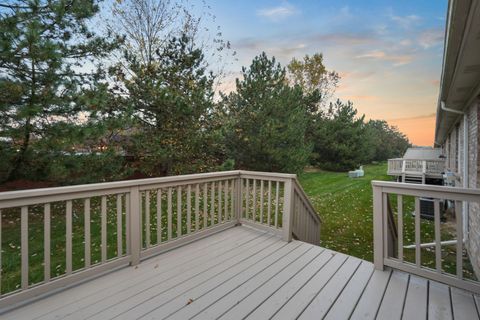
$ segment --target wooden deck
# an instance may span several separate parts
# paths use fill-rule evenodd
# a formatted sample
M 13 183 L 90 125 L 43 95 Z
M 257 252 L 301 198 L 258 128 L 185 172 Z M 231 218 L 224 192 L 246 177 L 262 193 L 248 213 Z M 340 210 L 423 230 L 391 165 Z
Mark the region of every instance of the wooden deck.
M 247 227 L 234 227 L 147 260 L 136 267 L 129 267 L 118 270 L 15 309 L 0 316 L 3 319 L 216 319 L 372 319 L 479 319 L 480 297 L 464 291 L 398 271 L 375 271 L 372 263 L 299 241 L 285 242 L 276 236 Z

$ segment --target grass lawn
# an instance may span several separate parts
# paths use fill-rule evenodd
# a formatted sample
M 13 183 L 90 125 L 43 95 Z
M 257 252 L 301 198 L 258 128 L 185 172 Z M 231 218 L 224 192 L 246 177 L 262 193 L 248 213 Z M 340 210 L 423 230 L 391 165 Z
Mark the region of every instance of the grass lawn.
M 392 181 L 392 178 L 386 175 L 387 169 L 386 163 L 364 166 L 365 177 L 352 179 L 345 173 L 328 172 L 324 171 L 314 172 L 307 172 L 299 176 L 302 185 L 320 216 L 322 220 L 321 231 L 321 246 L 366 260 L 373 261 L 373 213 L 371 180 L 383 180 Z M 410 214 L 414 211 L 414 197 L 403 197 L 404 214 L 404 245 L 414 244 L 415 235 L 414 230 L 414 216 Z M 456 268 L 455 259 L 456 255 L 455 246 L 444 246 L 442 250 L 442 268 L 449 273 L 455 273 Z M 421 219 L 421 243 L 434 242 L 434 226 L 433 221 Z M 421 249 L 421 256 L 422 266 L 434 268 L 435 258 L 435 251 L 433 247 Z M 455 239 L 452 223 L 442 223 L 441 241 Z M 474 278 L 472 267 L 466 254 L 464 251 L 464 278 Z M 404 249 L 404 261 L 415 263 L 415 249 Z M 396 211 L 396 195 L 390 197 L 393 210 Z
M 371 180 L 392 180 L 386 173 L 388 165 L 384 164 L 364 166 L 365 176 L 361 178 L 351 179 L 344 173 L 322 171 L 318 172 L 310 172 L 300 175 L 300 182 L 320 215 L 322 220 L 321 233 L 321 246 L 371 261 L 373 260 L 373 222 L 372 193 Z

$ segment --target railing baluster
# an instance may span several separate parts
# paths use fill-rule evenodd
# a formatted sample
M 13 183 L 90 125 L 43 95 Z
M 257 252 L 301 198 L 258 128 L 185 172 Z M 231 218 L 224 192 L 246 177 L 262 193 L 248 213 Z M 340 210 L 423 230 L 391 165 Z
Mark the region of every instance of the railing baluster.
M 374 257 L 374 263 L 375 269 L 380 270 L 384 270 L 384 258 L 385 258 L 383 246 L 384 230 L 384 226 L 383 222 L 384 216 L 383 199 L 383 195 L 382 188 L 373 184 L 372 188 L 373 194 L 373 223 Z
M 401 195 L 397 195 L 397 224 L 398 244 L 398 259 L 403 262 L 403 209 L 403 196 Z
M 72 270 L 72 201 L 70 201 L 72 200 L 66 201 L 66 273 L 67 275 L 71 274 Z
M 150 194 L 149 190 L 146 190 L 145 193 L 145 236 L 146 248 L 149 248 L 151 243 L 150 238 Z
M 218 211 L 217 213 L 218 219 L 217 219 L 219 224 L 222 223 L 222 181 L 219 181 L 218 184 Z
M 278 228 L 278 224 L 279 206 L 279 181 L 277 181 L 276 184 L 276 193 L 275 210 L 275 228 Z
M 460 201 L 455 201 L 455 206 L 456 231 L 457 242 L 456 243 L 456 273 L 458 278 L 461 279 L 463 278 L 463 211 L 462 206 Z
M 382 202 L 383 224 L 383 230 L 385 230 L 385 235 L 384 233 L 383 241 L 384 257 L 390 257 L 392 253 L 390 251 L 389 253 L 390 246 L 390 242 L 391 238 L 389 233 L 390 231 L 388 224 L 388 210 L 389 194 L 387 193 L 382 193 Z
M 50 279 L 50 260 L 51 250 L 50 240 L 51 218 L 51 210 L 50 203 L 46 203 L 44 206 L 44 282 L 48 282 Z M 0 229 L 1 227 L 1 219 L 0 221 Z M 0 252 L 1 254 L 1 247 Z M 1 244 L 1 238 L 0 241 Z M 0 265 L 1 267 L 1 262 Z
M 253 196 L 252 194 L 253 200 L 252 218 L 252 219 L 255 223 L 256 221 L 256 206 L 257 202 L 256 197 L 257 199 L 256 184 L 256 179 L 253 179 Z
M 268 226 L 271 226 L 271 190 L 272 184 L 270 179 L 268 182 L 268 206 L 267 215 L 268 213 L 267 222 Z
M 90 267 L 91 263 L 91 254 L 90 252 L 91 248 L 91 244 L 90 223 L 91 225 L 90 216 L 90 198 L 86 198 L 84 201 L 84 258 L 85 266 L 86 268 Z
M 228 194 L 229 180 L 225 180 L 224 189 L 224 215 L 225 221 L 227 221 L 229 220 L 228 207 Z
M 294 213 L 295 207 L 294 200 L 294 196 L 295 192 L 293 183 L 291 178 L 284 183 L 284 201 L 282 219 L 282 224 L 283 240 L 289 242 L 292 240 L 292 233 Z
M 181 236 L 182 234 L 182 188 L 183 187 L 179 186 L 177 188 L 177 234 L 177 238 Z
M 29 268 L 28 245 L 28 206 L 22 206 L 21 209 L 21 289 L 28 289 L 29 279 Z
M 172 238 L 172 188 L 170 187 L 168 188 L 167 205 L 167 238 L 169 242 Z
M 304 202 L 301 202 L 302 214 L 303 218 L 304 228 L 306 236 L 307 242 L 309 241 L 309 227 L 310 217 L 307 212 L 306 208 L 303 203 Z
M 131 192 L 127 195 L 129 196 L 125 195 L 126 199 L 125 198 L 126 222 L 126 234 L 125 232 L 126 240 L 126 254 L 129 255 L 132 253 L 131 246 L 131 196 Z
M 231 218 L 232 220 L 235 219 L 235 198 L 234 192 L 235 186 L 235 180 L 229 180 L 231 181 L 230 186 L 230 202 L 231 206 L 230 211 Z M 237 187 L 240 188 L 240 186 Z
M 128 217 L 129 223 L 127 226 L 130 232 L 129 240 L 130 246 L 129 244 L 131 259 L 131 265 L 138 265 L 140 262 L 140 255 L 142 247 L 142 239 L 141 204 L 141 195 L 138 186 L 134 186 L 130 188 L 128 203 L 129 212 Z
M 198 231 L 199 229 L 199 215 L 200 197 L 200 188 L 199 184 L 196 184 L 195 189 L 195 231 Z
M 441 233 L 440 225 L 441 221 L 440 212 L 440 206 L 439 199 L 435 199 L 434 202 L 434 217 L 435 239 L 435 254 L 436 260 L 435 258 L 436 263 L 435 264 L 437 272 L 441 273 L 442 271 L 441 250 Z
M 187 225 L 187 234 L 190 234 L 191 230 L 191 186 L 190 183 L 187 187 Z
M 245 219 L 249 219 L 249 210 L 250 206 L 249 201 L 250 201 L 249 196 L 249 180 L 248 178 L 244 180 L 246 181 L 245 188 L 246 201 L 245 210 Z M 243 199 L 242 200 L 243 202 Z
M 117 194 L 116 204 L 117 222 L 117 257 L 121 257 L 123 254 L 122 232 L 122 196 L 121 194 Z
M 421 230 L 420 226 L 421 222 L 420 217 L 420 201 L 418 197 L 415 197 L 415 262 L 418 268 L 419 267 L 421 266 L 421 236 L 420 232 Z
M 212 182 L 211 185 L 211 194 L 210 209 L 211 221 L 211 225 L 212 227 L 215 223 L 214 211 L 215 209 L 215 182 Z
M 157 201 L 156 205 L 157 215 L 157 224 L 156 222 L 157 228 L 157 244 L 160 244 L 162 241 L 162 204 L 161 206 L 162 200 L 162 191 L 163 190 L 159 189 L 157 191 Z
M 107 259 L 107 200 L 106 196 L 102 196 L 101 201 L 101 260 L 103 264 Z
M 260 223 L 264 223 L 263 215 L 264 211 L 264 181 L 262 178 L 260 188 Z
M 206 228 L 207 226 L 208 204 L 208 187 L 207 183 L 204 183 L 203 188 L 203 228 Z

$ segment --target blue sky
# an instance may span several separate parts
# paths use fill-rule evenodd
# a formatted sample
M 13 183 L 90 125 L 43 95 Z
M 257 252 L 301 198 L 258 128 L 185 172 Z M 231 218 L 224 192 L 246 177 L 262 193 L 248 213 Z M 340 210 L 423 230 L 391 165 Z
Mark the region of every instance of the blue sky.
M 384 119 L 397 126 L 408 135 L 412 142 L 421 145 L 427 145 L 433 143 L 434 117 L 441 69 L 447 0 L 435 1 L 256 1 L 244 1 L 207 0 L 225 39 L 229 40 L 239 59 L 228 67 L 231 73 L 221 88 L 225 91 L 232 90 L 234 77 L 238 77 L 241 66 L 248 66 L 254 56 L 264 51 L 269 55 L 273 55 L 284 65 L 294 57 L 300 58 L 306 54 L 323 53 L 327 68 L 338 72 L 342 79 L 335 95 L 344 100 L 351 100 L 360 112 L 368 118 Z

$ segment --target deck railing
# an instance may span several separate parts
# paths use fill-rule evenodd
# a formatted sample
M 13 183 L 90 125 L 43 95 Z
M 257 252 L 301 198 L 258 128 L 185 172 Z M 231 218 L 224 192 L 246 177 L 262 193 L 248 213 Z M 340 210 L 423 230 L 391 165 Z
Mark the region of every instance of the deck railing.
M 445 161 L 441 159 L 424 160 L 412 159 L 407 159 L 400 158 L 396 159 L 388 159 L 388 174 L 391 175 L 414 174 L 420 175 L 424 174 L 429 175 L 441 175 L 445 170 Z
M 242 223 L 275 233 L 290 241 L 293 237 L 315 244 L 319 244 L 320 220 L 298 183 L 295 175 L 241 171 L 209 173 L 95 184 L 0 193 L 0 285 L 0 308 L 10 306 L 50 291 L 59 289 L 129 264 L 134 265 L 151 256 Z
M 480 293 L 480 284 L 475 275 L 475 266 L 471 264 L 467 250 L 464 221 L 469 211 L 474 209 L 478 214 L 480 199 L 480 190 L 428 185 L 419 185 L 388 182 L 373 181 L 374 237 L 374 263 L 377 270 L 388 266 L 474 292 Z

